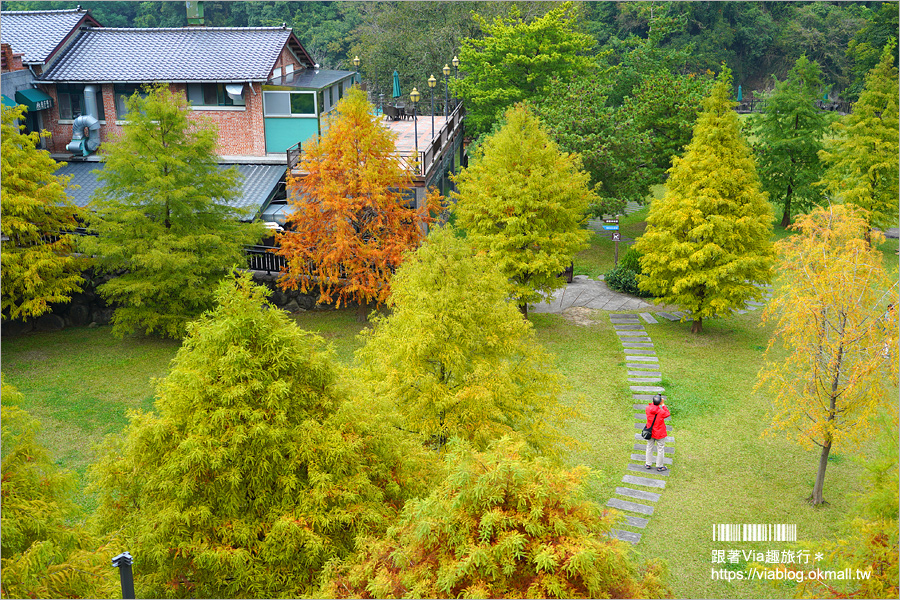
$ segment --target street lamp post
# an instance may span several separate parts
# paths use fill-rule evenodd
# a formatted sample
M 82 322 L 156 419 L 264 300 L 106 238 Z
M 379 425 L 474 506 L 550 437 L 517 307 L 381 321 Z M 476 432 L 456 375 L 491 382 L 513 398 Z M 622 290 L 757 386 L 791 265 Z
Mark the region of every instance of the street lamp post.
M 449 80 L 450 68 L 446 63 L 442 70 L 445 78 L 445 120 L 449 115 Z
M 420 98 L 420 94 L 414 86 L 410 94 L 410 99 L 413 104 L 414 112 L 414 133 L 415 155 L 415 160 L 418 167 L 419 161 L 418 143 L 417 128 L 417 104 Z
M 357 54 L 352 61 L 354 65 L 356 73 L 355 74 L 355 79 L 357 83 L 361 83 L 359 81 L 359 68 L 360 60 Z
M 455 79 L 458 79 L 458 73 L 459 59 L 455 56 L 454 56 L 451 62 L 455 69 Z M 457 102 L 457 100 L 455 97 L 455 93 L 454 96 L 454 103 L 456 106 Z
M 432 74 L 428 80 L 428 85 L 431 90 L 431 121 L 432 137 L 433 139 L 435 134 L 434 127 L 434 90 L 437 81 Z

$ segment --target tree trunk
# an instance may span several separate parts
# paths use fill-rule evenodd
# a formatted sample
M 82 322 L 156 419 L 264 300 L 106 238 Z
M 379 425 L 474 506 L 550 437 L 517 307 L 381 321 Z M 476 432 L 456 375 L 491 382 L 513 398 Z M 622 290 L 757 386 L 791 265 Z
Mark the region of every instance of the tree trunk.
M 781 222 L 781 227 L 786 228 L 791 224 L 791 204 L 792 188 L 789 184 L 788 188 L 787 193 L 785 200 L 784 211 L 783 216 Z
M 832 444 L 831 440 L 828 439 L 822 449 L 819 461 L 818 471 L 816 476 L 812 498 L 813 505 L 817 506 L 824 503 L 823 494 L 824 480 L 828 458 Z
M 356 318 L 357 322 L 362 323 L 367 322 L 367 317 L 369 313 L 369 303 L 365 301 L 359 301 L 357 307 L 357 313 Z
M 691 334 L 697 334 L 702 333 L 702 318 L 695 318 L 692 323 Z
M 523 303 L 518 306 L 519 309 L 522 314 L 524 319 L 527 320 L 528 318 L 528 307 L 527 303 Z

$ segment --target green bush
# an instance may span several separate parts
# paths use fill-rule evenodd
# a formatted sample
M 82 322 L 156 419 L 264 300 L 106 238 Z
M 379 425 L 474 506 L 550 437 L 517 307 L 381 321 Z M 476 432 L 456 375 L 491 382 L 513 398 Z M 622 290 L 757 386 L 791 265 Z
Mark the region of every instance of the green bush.
M 641 254 L 633 248 L 629 248 L 620 259 L 617 266 L 606 274 L 604 279 L 608 287 L 614 290 L 631 295 L 646 298 L 647 294 L 639 290 L 637 282 L 637 276 L 641 273 L 640 260 Z

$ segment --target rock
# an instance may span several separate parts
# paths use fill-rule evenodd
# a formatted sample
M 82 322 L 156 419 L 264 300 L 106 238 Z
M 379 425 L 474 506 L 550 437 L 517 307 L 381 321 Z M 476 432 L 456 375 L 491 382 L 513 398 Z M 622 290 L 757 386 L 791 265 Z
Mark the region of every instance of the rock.
M 269 297 L 272 303 L 279 307 L 283 307 L 288 302 L 289 298 L 284 292 L 279 289 L 275 289 Z
M 291 314 L 301 312 L 302 309 L 296 300 L 291 300 L 282 307 L 282 309 Z
M 114 309 L 108 308 L 95 308 L 91 315 L 91 321 L 98 325 L 110 325 L 114 312 Z
M 29 320 L 24 320 L 18 319 L 11 321 L 4 321 L 0 329 L 0 333 L 4 336 L 17 336 L 33 331 L 33 322 Z
M 50 314 L 42 315 L 35 320 L 35 330 L 40 331 L 58 331 L 65 328 L 65 322 L 63 318 L 58 315 L 50 313 Z
M 312 296 L 305 294 L 299 294 L 296 300 L 300 307 L 304 311 L 313 309 L 316 303 L 314 298 Z
M 72 304 L 67 312 L 67 316 L 73 326 L 83 326 L 90 322 L 90 311 L 87 305 L 78 303 L 80 304 Z

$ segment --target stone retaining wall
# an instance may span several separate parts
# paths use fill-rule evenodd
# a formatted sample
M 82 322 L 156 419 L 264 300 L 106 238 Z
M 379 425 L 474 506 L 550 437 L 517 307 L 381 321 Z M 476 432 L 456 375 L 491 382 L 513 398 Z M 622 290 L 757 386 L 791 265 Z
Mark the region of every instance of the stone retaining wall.
M 100 285 L 111 279 L 111 275 L 99 276 L 87 271 L 82 292 L 74 295 L 71 302 L 52 306 L 51 312 L 32 319 L 9 321 L 3 321 L 0 330 L 3 336 L 11 336 L 20 335 L 34 331 L 56 331 L 69 327 L 93 327 L 110 324 L 115 307 L 106 303 L 96 289 Z M 275 283 L 277 276 L 254 271 L 254 282 L 268 287 L 273 291 L 268 299 L 278 307 L 290 313 L 302 312 L 314 308 L 319 295 L 317 291 L 311 294 L 305 294 L 298 291 L 282 291 Z

